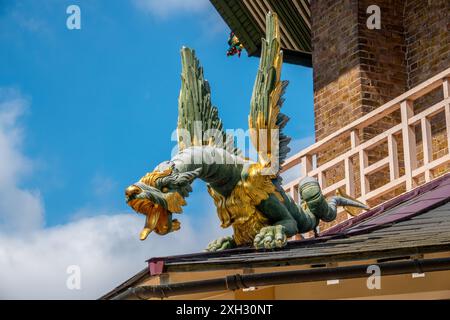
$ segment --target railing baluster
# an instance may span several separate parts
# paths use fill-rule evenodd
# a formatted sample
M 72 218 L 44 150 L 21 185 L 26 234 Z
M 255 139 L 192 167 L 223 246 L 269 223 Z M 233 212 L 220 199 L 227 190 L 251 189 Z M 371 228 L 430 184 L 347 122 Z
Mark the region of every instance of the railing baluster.
M 298 198 L 298 194 L 296 186 L 292 186 L 289 191 L 289 193 L 291 197 L 294 201 L 296 203 L 298 203 L 299 199 Z
M 345 175 L 346 193 L 354 198 L 356 193 L 355 188 L 354 170 L 351 157 L 347 157 L 344 161 Z M 351 149 L 354 149 L 360 143 L 358 134 L 358 130 L 355 129 L 350 132 Z
M 421 120 L 422 139 L 423 145 L 423 165 L 426 166 L 432 161 L 432 143 L 431 130 L 430 121 L 425 117 L 424 116 Z M 428 168 L 425 171 L 425 181 L 428 182 L 431 180 L 431 172 Z
M 388 148 L 390 179 L 390 181 L 393 181 L 399 178 L 399 174 L 398 155 L 398 146 L 396 138 L 392 134 L 388 136 Z
M 450 105 L 448 102 L 445 106 L 445 116 L 446 122 L 447 140 L 447 144 L 448 152 L 450 155 Z M 449 98 L 450 94 L 450 78 L 445 78 L 443 82 L 443 93 L 444 99 L 445 99 Z
M 320 185 L 321 189 L 327 188 L 326 187 L 326 176 L 324 172 L 323 171 L 319 171 L 318 176 L 318 181 Z
M 308 174 L 312 169 L 312 157 L 309 155 L 307 155 L 301 158 L 301 173 L 304 177 L 308 175 Z
M 445 114 L 446 124 L 447 138 L 447 142 L 448 152 L 450 155 L 450 104 L 447 104 L 445 107 Z
M 359 150 L 360 177 L 361 189 L 361 197 L 362 201 L 365 201 L 365 197 L 366 195 L 370 190 L 369 181 L 365 173 L 365 168 L 367 167 L 368 163 L 368 156 L 366 151 L 365 150 L 361 150 L 360 152 Z
M 344 162 L 345 170 L 345 175 L 346 193 L 349 195 L 353 197 L 355 196 L 355 192 L 354 175 L 354 170 L 352 162 L 350 157 L 346 158 L 345 158 Z
M 359 136 L 358 134 L 359 130 L 355 129 L 350 132 L 350 136 L 351 146 L 352 149 L 356 147 L 356 146 L 360 144 Z
M 345 177 L 345 183 L 346 193 L 351 196 L 355 198 L 355 191 L 354 174 L 354 170 L 352 162 L 350 157 L 346 157 L 344 161 Z M 351 218 L 351 215 L 347 213 L 347 219 Z
M 403 144 L 405 165 L 406 187 L 407 191 L 412 189 L 415 183 L 412 175 L 412 171 L 417 167 L 416 140 L 414 126 L 408 126 L 408 119 L 414 115 L 412 101 L 406 100 L 401 103 L 401 114 L 402 128 Z
M 444 99 L 449 98 L 450 94 L 450 78 L 448 77 L 443 80 L 443 95 Z

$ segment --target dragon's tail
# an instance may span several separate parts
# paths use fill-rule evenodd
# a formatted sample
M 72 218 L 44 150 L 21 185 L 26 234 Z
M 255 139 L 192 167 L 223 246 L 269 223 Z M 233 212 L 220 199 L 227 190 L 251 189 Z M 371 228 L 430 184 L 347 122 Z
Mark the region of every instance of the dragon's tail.
M 326 200 L 321 191 L 320 186 L 316 179 L 310 177 L 306 177 L 301 182 L 299 186 L 300 197 L 311 213 L 319 219 L 327 222 L 331 222 L 336 218 L 338 206 L 343 206 L 348 213 L 355 216 L 355 212 L 351 208 L 361 208 L 367 210 L 370 208 L 363 203 L 346 195 L 346 194 L 339 190 L 337 191 L 337 195 L 332 197 L 329 201 Z

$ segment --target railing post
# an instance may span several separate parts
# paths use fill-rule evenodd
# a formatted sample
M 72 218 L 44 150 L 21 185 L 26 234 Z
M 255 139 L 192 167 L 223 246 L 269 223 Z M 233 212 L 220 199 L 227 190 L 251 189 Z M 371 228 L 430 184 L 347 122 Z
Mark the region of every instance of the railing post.
M 398 146 L 396 138 L 392 134 L 388 136 L 388 149 L 389 163 L 390 181 L 393 181 L 399 178 L 399 174 L 398 155 Z
M 450 155 L 450 103 L 445 104 L 445 115 L 446 123 L 447 141 L 448 152 Z M 443 82 L 443 93 L 444 99 L 445 99 L 449 98 L 450 94 L 450 78 L 445 78 Z
M 448 77 L 443 80 L 443 95 L 444 99 L 449 98 L 450 94 L 450 77 Z
M 353 197 L 355 196 L 355 192 L 354 175 L 354 171 L 351 159 L 350 157 L 346 157 L 344 161 L 345 171 L 345 175 L 346 193 L 349 195 Z
M 355 191 L 354 170 L 353 165 L 350 157 L 346 157 L 344 161 L 345 175 L 346 193 L 351 196 L 355 198 Z M 358 131 L 355 129 L 350 132 L 351 149 L 355 149 L 358 144 L 359 146 L 359 140 Z
M 299 201 L 298 189 L 294 186 L 292 186 L 289 191 L 289 193 L 291 197 L 294 201 L 296 203 L 300 202 Z
M 403 142 L 405 170 L 406 182 L 406 190 L 408 191 L 412 189 L 415 183 L 412 174 L 412 172 L 417 166 L 416 140 L 414 126 L 410 126 L 408 123 L 409 118 L 414 115 L 412 102 L 410 100 L 406 100 L 401 103 L 401 112 L 402 132 Z
M 356 147 L 356 146 L 360 144 L 360 141 L 358 133 L 359 133 L 359 130 L 355 129 L 350 132 L 350 136 L 351 146 L 352 149 Z
M 431 128 L 430 121 L 425 117 L 421 119 L 422 140 L 423 146 L 423 165 L 426 167 L 432 160 L 432 145 Z M 429 182 L 431 179 L 431 172 L 429 169 L 425 168 L 425 182 Z
M 366 177 L 365 170 L 368 164 L 368 156 L 366 151 L 364 150 L 360 150 L 359 153 L 359 162 L 361 190 L 361 200 L 364 201 L 366 200 L 366 194 L 370 191 L 370 187 L 368 178 Z
M 312 169 L 312 156 L 308 155 L 306 155 L 301 158 L 301 173 L 303 177 L 307 176 L 308 174 Z
M 318 178 L 317 176 L 319 184 L 322 190 L 325 188 L 326 188 L 326 175 L 323 171 L 319 171 L 318 174 Z

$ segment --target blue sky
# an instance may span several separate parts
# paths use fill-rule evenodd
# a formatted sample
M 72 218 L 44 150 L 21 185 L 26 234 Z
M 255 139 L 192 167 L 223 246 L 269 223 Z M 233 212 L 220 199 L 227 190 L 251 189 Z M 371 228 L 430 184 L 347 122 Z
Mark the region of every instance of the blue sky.
M 123 190 L 160 162 L 169 158 L 175 142 L 170 139 L 177 122 L 177 102 L 180 85 L 180 49 L 183 45 L 195 48 L 212 88 L 212 97 L 226 128 L 247 128 L 247 117 L 254 79 L 259 61 L 244 54 L 240 57 L 226 57 L 228 28 L 209 2 L 204 0 L 174 0 L 158 2 L 154 0 L 116 1 L 97 0 L 81 1 L 70 0 L 22 1 L 0 0 L 0 90 L 14 93 L 26 106 L 15 119 L 14 126 L 20 129 L 20 143 L 12 147 L 29 165 L 21 166 L 14 182 L 19 190 L 30 190 L 30 194 L 38 196 L 42 211 L 44 228 L 50 228 L 67 224 L 75 220 L 98 215 L 112 215 L 118 212 L 132 213 L 124 202 Z M 312 69 L 285 64 L 282 77 L 290 81 L 283 111 L 292 118 L 285 130 L 294 140 L 292 148 L 297 151 L 312 141 L 314 135 Z M 209 201 L 202 183 L 196 183 L 194 193 L 190 198 L 190 214 L 206 214 L 203 203 Z M 67 30 L 66 25 L 66 7 L 72 3 L 81 7 L 81 30 Z
M 225 57 L 228 28 L 211 5 L 201 11 L 185 12 L 163 17 L 139 10 L 129 1 L 3 1 L 0 37 L 0 86 L 17 88 L 31 100 L 31 110 L 23 119 L 28 132 L 24 150 L 28 156 L 38 160 L 37 168 L 25 183 L 40 190 L 45 201 L 47 225 L 66 222 L 72 212 L 84 206 L 125 208 L 123 201 L 123 188 L 169 156 L 174 144 L 171 140 L 171 134 L 176 125 L 180 67 L 179 49 L 183 45 L 195 48 L 211 84 L 214 103 L 219 107 L 220 114 L 227 128 L 246 128 L 249 102 L 258 59 L 246 57 Z M 307 138 L 313 134 L 312 92 L 311 69 L 286 64 L 282 76 L 291 82 L 287 92 L 284 110 L 292 119 L 286 131 L 295 139 Z M 66 26 L 66 6 L 77 3 L 81 9 L 82 30 L 68 30 Z

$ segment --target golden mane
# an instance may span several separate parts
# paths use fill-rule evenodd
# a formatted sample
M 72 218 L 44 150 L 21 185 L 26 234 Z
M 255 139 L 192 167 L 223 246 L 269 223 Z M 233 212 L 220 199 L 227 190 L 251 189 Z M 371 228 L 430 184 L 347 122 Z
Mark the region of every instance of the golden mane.
M 140 179 L 140 182 L 153 187 L 156 187 L 156 180 L 160 178 L 168 176 L 172 173 L 172 169 L 170 168 L 167 169 L 163 171 L 155 171 L 147 173 L 147 174 Z

